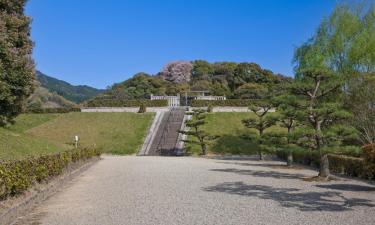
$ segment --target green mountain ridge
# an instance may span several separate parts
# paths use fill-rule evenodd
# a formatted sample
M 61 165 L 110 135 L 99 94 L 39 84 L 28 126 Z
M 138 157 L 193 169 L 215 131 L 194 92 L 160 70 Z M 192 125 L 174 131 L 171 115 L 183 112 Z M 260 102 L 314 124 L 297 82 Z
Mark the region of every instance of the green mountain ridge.
M 41 86 L 53 93 L 55 93 L 65 98 L 66 99 L 75 103 L 80 103 L 87 100 L 97 96 L 98 95 L 105 91 L 104 90 L 98 89 L 85 85 L 78 85 L 76 86 L 69 83 L 65 81 L 60 80 L 47 75 L 39 71 L 36 72 L 38 82 L 42 85 Z

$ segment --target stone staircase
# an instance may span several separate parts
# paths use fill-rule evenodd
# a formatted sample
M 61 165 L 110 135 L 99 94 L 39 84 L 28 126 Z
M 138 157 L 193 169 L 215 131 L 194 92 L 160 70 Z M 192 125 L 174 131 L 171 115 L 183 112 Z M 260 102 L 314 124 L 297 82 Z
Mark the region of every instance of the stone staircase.
M 173 108 L 169 111 L 164 113 L 160 119 L 160 123 L 146 155 L 176 155 L 181 151 L 177 147 L 177 143 L 179 138 L 179 134 L 178 132 L 181 128 L 184 119 L 185 113 L 185 109 L 181 108 Z

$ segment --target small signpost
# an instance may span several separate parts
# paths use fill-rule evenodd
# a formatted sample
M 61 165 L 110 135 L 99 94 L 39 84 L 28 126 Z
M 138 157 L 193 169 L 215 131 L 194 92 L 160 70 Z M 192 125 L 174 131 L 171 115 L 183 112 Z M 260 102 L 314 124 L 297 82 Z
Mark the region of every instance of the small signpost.
M 76 150 L 78 148 L 79 136 L 77 135 L 75 135 L 74 139 L 75 145 Z

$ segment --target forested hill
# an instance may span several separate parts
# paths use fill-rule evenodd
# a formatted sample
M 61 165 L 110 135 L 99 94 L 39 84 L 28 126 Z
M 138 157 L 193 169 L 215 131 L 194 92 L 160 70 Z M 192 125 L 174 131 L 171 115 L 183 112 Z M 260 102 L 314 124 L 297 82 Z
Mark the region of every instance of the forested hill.
M 128 80 L 112 85 L 112 87 L 98 97 L 91 100 L 100 99 L 145 99 L 149 98 L 151 94 L 158 95 L 175 95 L 186 90 L 202 90 L 209 91 L 211 95 L 226 96 L 229 98 L 248 99 L 260 98 L 257 93 L 269 90 L 275 84 L 291 81 L 292 78 L 273 73 L 272 71 L 262 68 L 258 64 L 254 63 L 216 62 L 212 63 L 202 60 L 194 61 L 179 61 L 168 63 L 161 71 L 156 74 L 152 75 L 144 73 L 138 73 Z
M 66 99 L 76 103 L 80 103 L 86 100 L 94 97 L 98 95 L 104 91 L 104 90 L 97 89 L 89 86 L 83 85 L 79 85 L 75 86 L 70 84 L 67 82 L 48 76 L 44 74 L 39 71 L 37 71 L 37 79 L 41 85 L 43 87 L 53 93 L 57 93 L 57 94 L 62 96 Z

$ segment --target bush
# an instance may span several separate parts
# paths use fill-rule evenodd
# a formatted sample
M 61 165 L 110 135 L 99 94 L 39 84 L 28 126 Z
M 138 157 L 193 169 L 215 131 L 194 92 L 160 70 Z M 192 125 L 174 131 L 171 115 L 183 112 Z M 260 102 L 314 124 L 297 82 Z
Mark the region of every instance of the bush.
M 207 100 L 191 100 L 190 104 L 191 104 L 192 107 L 206 107 L 210 105 L 213 106 L 218 106 L 225 107 L 223 106 L 234 107 L 248 107 L 256 100 L 248 99 L 229 99 L 225 100 L 219 100 L 215 101 Z
M 97 98 L 99 99 L 94 99 L 87 102 L 86 105 L 88 107 L 140 107 L 142 103 L 147 107 L 163 107 L 168 106 L 168 101 L 166 100 L 129 100 L 109 99 L 103 99 Z
M 47 181 L 52 177 L 60 175 L 68 165 L 72 163 L 85 160 L 100 155 L 99 151 L 92 149 L 72 149 L 64 152 L 36 157 L 32 157 L 15 161 L 0 162 L 0 200 L 22 193 L 34 184 Z
M 213 107 L 212 104 L 209 104 L 207 108 L 207 112 L 210 113 L 214 112 L 213 111 Z
M 362 158 L 340 155 L 328 154 L 329 163 L 330 171 L 332 172 L 349 176 L 358 177 L 371 180 L 375 179 L 375 164 L 366 160 Z M 319 167 L 319 156 L 318 152 L 313 151 L 301 150 L 293 150 L 293 161 L 301 164 Z M 277 156 L 285 161 L 287 158 L 287 150 L 281 150 L 277 152 Z
M 145 113 L 147 111 L 146 107 L 147 106 L 143 103 L 142 102 L 139 108 L 138 113 Z
M 29 108 L 24 112 L 27 113 L 38 113 L 42 114 L 47 113 L 63 113 L 76 112 L 80 112 L 81 110 L 80 108 L 76 107 L 72 108 Z
M 365 159 L 370 162 L 375 163 L 375 143 L 371 143 L 373 144 L 370 144 L 363 146 L 363 154 Z

